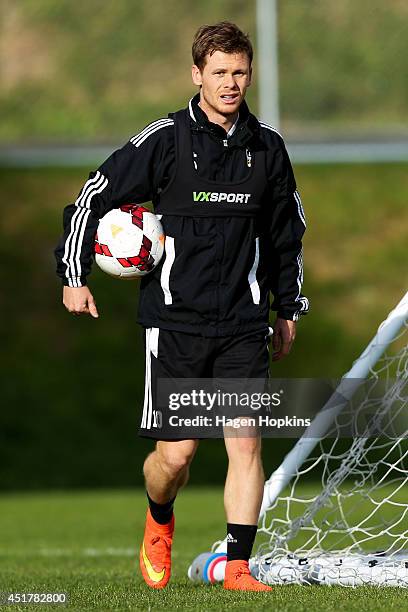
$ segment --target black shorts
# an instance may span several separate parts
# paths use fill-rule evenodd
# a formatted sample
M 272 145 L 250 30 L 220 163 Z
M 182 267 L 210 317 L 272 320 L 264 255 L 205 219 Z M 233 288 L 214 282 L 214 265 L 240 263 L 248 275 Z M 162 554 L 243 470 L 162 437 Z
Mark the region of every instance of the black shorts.
M 170 378 L 175 379 L 196 379 L 200 378 L 211 379 L 267 379 L 269 375 L 269 350 L 270 328 L 265 327 L 265 330 L 218 338 L 203 337 L 187 333 L 156 328 L 148 328 L 144 330 L 145 350 L 145 385 L 142 417 L 139 435 L 155 439 L 179 439 L 177 435 L 172 436 L 164 435 L 156 418 L 157 412 L 157 391 L 158 379 Z

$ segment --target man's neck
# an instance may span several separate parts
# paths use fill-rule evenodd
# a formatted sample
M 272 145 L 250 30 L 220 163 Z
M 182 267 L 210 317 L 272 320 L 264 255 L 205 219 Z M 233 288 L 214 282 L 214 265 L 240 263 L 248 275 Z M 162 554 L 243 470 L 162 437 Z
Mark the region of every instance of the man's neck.
M 201 98 L 198 104 L 202 111 L 206 114 L 209 121 L 220 126 L 228 133 L 229 131 L 236 121 L 238 117 L 238 110 L 236 113 L 229 115 L 223 115 L 214 111 L 211 107 L 207 105 L 205 101 Z

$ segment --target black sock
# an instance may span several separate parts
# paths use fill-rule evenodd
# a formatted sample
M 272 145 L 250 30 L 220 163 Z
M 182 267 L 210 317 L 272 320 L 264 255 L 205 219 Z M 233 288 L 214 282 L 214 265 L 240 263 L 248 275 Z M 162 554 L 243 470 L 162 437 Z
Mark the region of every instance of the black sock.
M 257 531 L 257 525 L 247 525 L 227 523 L 227 561 L 238 560 L 249 560 Z
M 150 511 L 153 518 L 156 522 L 163 525 L 169 523 L 173 515 L 173 508 L 175 497 L 169 501 L 163 504 L 156 503 L 152 500 L 147 492 L 146 492 L 149 504 Z

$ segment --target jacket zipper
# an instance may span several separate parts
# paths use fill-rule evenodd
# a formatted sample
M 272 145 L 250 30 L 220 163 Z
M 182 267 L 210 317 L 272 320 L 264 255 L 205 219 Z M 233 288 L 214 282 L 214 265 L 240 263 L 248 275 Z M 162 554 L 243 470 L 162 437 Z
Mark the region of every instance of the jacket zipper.
M 252 156 L 250 151 L 247 147 L 246 152 L 247 166 L 250 168 L 252 164 Z

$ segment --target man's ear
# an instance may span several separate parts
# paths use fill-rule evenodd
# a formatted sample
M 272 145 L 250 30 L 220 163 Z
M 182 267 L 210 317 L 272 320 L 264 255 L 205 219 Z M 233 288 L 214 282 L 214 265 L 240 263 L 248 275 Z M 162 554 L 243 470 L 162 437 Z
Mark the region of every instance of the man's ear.
M 202 78 L 200 69 L 195 65 L 193 65 L 192 68 L 192 80 L 195 86 L 200 86 L 202 85 Z
M 251 84 L 252 80 L 252 65 L 249 70 L 249 81 L 247 86 L 248 88 Z

